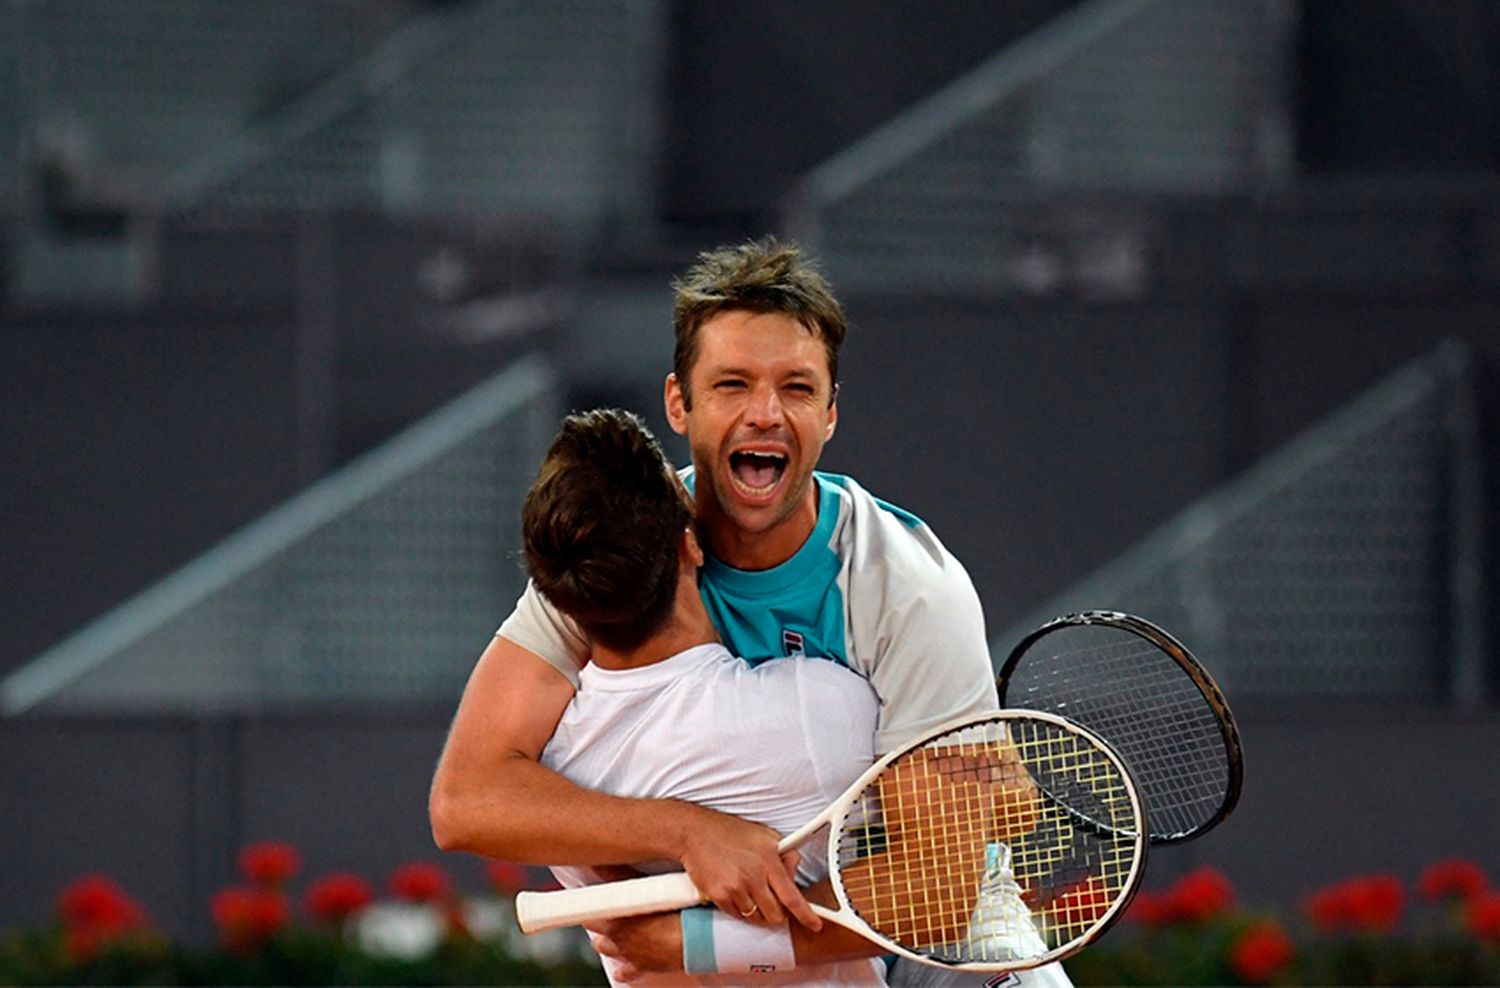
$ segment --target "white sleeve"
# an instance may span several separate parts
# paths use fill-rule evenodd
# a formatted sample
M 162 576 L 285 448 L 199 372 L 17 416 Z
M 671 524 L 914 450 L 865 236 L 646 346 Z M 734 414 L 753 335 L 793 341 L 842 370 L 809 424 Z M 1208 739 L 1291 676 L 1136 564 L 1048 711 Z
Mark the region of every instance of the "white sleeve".
M 952 719 L 992 712 L 999 707 L 980 603 L 966 572 L 950 557 L 941 574 L 929 575 L 922 586 L 880 613 L 877 640 L 882 643 L 871 671 L 871 682 L 882 702 L 876 740 L 876 753 L 882 754 L 898 748 Z
M 590 650 L 588 640 L 572 620 L 563 615 L 536 590 L 530 580 L 512 612 L 495 633 L 534 653 L 556 668 L 577 688 L 579 684 L 578 670 L 587 663 Z
M 849 632 L 853 636 L 855 669 L 869 678 L 881 703 L 876 743 L 877 756 L 895 750 L 952 719 L 992 712 L 999 707 L 980 600 L 966 571 L 924 524 L 908 526 L 886 517 L 861 520 L 860 542 L 849 563 Z

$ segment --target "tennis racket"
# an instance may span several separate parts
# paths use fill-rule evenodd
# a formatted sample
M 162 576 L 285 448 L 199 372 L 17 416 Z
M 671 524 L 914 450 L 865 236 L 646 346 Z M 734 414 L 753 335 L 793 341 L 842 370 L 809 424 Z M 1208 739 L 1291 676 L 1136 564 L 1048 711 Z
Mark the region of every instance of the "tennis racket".
M 1144 799 L 1151 843 L 1181 842 L 1204 834 L 1228 816 L 1238 801 L 1243 771 L 1240 737 L 1228 703 L 1209 673 L 1178 640 L 1146 619 L 1111 611 L 1090 611 L 1057 618 L 1028 635 L 1014 648 L 1000 670 L 997 686 L 1002 707 L 1054 712 L 1088 728 L 1104 738 L 1121 755 Z
M 783 852 L 826 834 L 827 861 L 838 908 L 813 907 L 821 917 L 855 931 L 889 951 L 930 965 L 988 971 L 1022 970 L 1063 958 L 1100 936 L 1129 901 L 1143 873 L 1146 843 L 1142 801 L 1120 758 L 1091 731 L 1045 712 L 1006 711 L 948 724 L 907 747 L 882 757 L 823 812 L 780 842 Z M 685 874 L 674 873 L 561 891 L 520 893 L 515 906 L 519 925 L 526 933 L 607 918 L 679 909 L 706 901 Z

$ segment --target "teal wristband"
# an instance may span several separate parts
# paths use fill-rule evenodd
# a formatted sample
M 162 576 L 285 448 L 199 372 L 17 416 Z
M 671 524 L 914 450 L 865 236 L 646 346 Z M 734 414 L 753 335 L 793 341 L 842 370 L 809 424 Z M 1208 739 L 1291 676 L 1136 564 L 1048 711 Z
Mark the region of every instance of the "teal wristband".
M 718 972 L 713 935 L 713 917 L 717 909 L 702 906 L 681 910 L 681 920 L 684 972 L 691 974 L 711 974 Z

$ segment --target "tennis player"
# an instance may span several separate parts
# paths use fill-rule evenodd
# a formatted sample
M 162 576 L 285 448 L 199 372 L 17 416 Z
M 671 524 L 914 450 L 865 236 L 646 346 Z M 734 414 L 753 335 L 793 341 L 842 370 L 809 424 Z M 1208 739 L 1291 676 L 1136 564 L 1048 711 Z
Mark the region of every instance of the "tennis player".
M 583 786 L 619 795 L 686 800 L 790 833 L 814 817 L 872 764 L 877 703 L 867 682 L 832 661 L 776 662 L 754 667 L 731 655 L 719 641 L 697 588 L 697 571 L 705 559 L 692 530 L 692 503 L 645 426 L 628 412 L 601 410 L 568 417 L 551 446 L 522 510 L 527 569 L 538 592 L 589 635 L 592 661 L 580 671 L 580 686 L 542 754 L 541 763 Z M 885 966 L 871 959 L 811 964 L 774 935 L 754 935 L 741 958 L 716 954 L 712 926 L 718 910 L 702 909 L 688 922 L 685 955 L 690 966 L 717 974 L 646 979 L 654 983 L 740 983 L 753 972 L 755 983 L 884 985 Z M 827 875 L 826 861 L 809 853 L 796 869 L 799 882 L 813 884 Z M 571 887 L 600 880 L 592 868 L 554 867 L 561 884 Z M 605 968 L 615 984 L 637 972 L 608 955 Z M 880 951 L 846 931 L 843 939 L 868 956 Z
M 710 618 L 730 651 L 756 662 L 797 656 L 831 659 L 865 678 L 878 698 L 875 753 L 882 754 L 953 718 L 990 712 L 997 706 L 981 608 L 967 573 L 922 521 L 872 496 L 852 479 L 814 470 L 837 425 L 837 356 L 845 334 L 844 314 L 825 281 L 792 246 L 766 241 L 711 251 L 674 284 L 676 352 L 664 394 L 668 421 L 689 440 L 693 464 L 684 477 L 695 498 L 705 557 L 698 586 Z M 577 786 L 539 762 L 542 752 L 574 694 L 592 649 L 587 633 L 553 606 L 531 585 L 472 672 L 435 776 L 430 808 L 435 839 L 442 848 L 541 864 L 605 865 L 656 859 L 676 861 L 725 915 L 746 914 L 787 942 L 792 938 L 783 907 L 811 932 L 822 927 L 776 853 L 776 829 L 684 801 L 628 799 Z M 660 921 L 621 921 L 610 938 L 621 952 L 661 958 Z M 1022 974 L 1029 983 L 1067 984 L 1058 965 Z M 892 982 L 930 982 L 929 969 L 915 964 L 909 980 L 898 963 Z

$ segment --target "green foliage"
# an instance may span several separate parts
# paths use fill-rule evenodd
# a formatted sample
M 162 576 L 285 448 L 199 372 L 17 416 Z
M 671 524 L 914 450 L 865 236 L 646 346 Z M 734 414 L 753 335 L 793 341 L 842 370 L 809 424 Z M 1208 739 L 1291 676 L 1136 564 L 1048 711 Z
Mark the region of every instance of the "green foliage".
M 219 948 L 193 949 L 172 944 L 161 938 L 129 939 L 105 945 L 86 958 L 71 956 L 63 930 L 9 934 L 0 939 L 0 986 L 135 985 L 174 986 L 338 986 L 605 985 L 602 969 L 580 957 L 549 963 L 513 955 L 500 946 L 470 937 L 447 937 L 427 957 L 404 959 L 375 955 L 348 944 L 332 930 L 295 927 L 281 931 L 253 950 L 235 951 Z
M 1421 986 L 1500 985 L 1500 901 L 1473 863 L 1451 860 L 1430 866 L 1416 885 L 1418 905 L 1410 909 L 1406 887 L 1391 875 L 1364 875 L 1313 891 L 1304 898 L 1301 914 L 1288 917 L 1245 911 L 1235 905 L 1227 881 L 1204 868 L 1162 893 L 1141 893 L 1120 924 L 1064 965 L 1076 985 L 1202 985 Z

